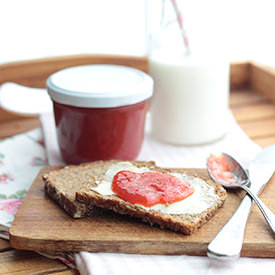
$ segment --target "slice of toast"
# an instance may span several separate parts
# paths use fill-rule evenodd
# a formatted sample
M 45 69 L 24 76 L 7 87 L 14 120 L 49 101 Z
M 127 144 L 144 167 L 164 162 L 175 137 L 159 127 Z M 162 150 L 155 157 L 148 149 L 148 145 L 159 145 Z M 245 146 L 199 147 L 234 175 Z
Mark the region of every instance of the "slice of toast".
M 87 166 L 92 170 L 93 177 L 93 181 L 82 181 L 82 187 L 76 191 L 76 200 L 83 204 L 86 208 L 90 209 L 95 206 L 106 209 L 112 210 L 118 213 L 142 219 L 142 221 L 152 224 L 157 224 L 162 228 L 166 228 L 186 234 L 191 234 L 201 227 L 205 223 L 214 215 L 218 208 L 222 206 L 226 198 L 226 192 L 223 187 L 207 178 L 187 175 L 182 169 L 168 169 L 157 167 L 154 162 L 128 162 L 112 161 L 110 162 L 96 162 Z M 153 207 L 145 207 L 139 204 L 133 204 L 120 198 L 112 191 L 111 187 L 112 177 L 118 172 L 123 170 L 131 170 L 135 172 L 155 172 L 174 175 L 181 178 L 193 185 L 195 191 L 192 195 L 180 202 L 177 202 L 170 205 L 157 205 Z M 76 171 L 84 168 L 68 168 Z M 96 169 L 100 166 L 99 170 Z
M 119 161 L 97 161 L 91 163 L 61 167 L 42 176 L 42 178 L 45 184 L 45 190 L 49 197 L 56 201 L 71 217 L 76 218 L 80 218 L 96 214 L 101 211 L 96 207 L 90 205 L 88 206 L 84 203 L 75 200 L 76 192 L 80 190 L 84 186 L 96 186 L 95 179 L 100 178 L 108 169 L 113 163 L 117 163 Z M 141 165 L 148 165 L 148 162 L 135 162 Z

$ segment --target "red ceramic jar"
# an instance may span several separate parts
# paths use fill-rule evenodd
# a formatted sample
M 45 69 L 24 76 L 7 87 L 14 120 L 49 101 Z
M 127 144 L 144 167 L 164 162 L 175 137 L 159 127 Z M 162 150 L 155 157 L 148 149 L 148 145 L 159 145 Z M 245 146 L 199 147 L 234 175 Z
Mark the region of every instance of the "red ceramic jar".
M 140 71 L 129 67 L 112 65 L 87 65 L 74 67 L 62 70 L 50 76 L 47 82 L 47 87 L 54 104 L 54 112 L 59 145 L 62 157 L 66 163 L 75 164 L 98 160 L 108 160 L 112 159 L 129 160 L 133 160 L 137 157 L 142 145 L 144 133 L 145 116 L 147 109 L 148 99 L 152 96 L 153 86 L 152 78 L 146 74 Z

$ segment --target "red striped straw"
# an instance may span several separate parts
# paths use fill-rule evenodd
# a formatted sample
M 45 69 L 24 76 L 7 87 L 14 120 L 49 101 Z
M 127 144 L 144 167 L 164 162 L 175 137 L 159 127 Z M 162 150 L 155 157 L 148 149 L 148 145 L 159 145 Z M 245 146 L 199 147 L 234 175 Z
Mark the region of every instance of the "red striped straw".
M 186 55 L 189 55 L 190 53 L 189 39 L 188 38 L 186 34 L 186 32 L 184 28 L 183 21 L 183 17 L 178 5 L 177 1 L 176 0 L 172 0 L 172 3 L 177 16 L 178 24 L 179 24 L 182 35 L 183 40 L 186 50 Z

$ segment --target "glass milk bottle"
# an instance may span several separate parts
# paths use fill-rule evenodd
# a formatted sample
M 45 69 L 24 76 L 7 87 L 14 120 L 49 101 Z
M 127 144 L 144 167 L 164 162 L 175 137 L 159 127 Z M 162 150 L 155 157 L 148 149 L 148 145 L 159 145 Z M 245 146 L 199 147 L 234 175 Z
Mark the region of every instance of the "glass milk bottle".
M 221 138 L 226 133 L 227 125 L 226 121 L 228 114 L 229 82 L 229 62 L 218 56 L 206 52 L 196 53 L 190 52 L 183 42 L 186 37 L 182 36 L 183 32 L 179 27 L 177 17 L 181 19 L 180 14 L 177 14 L 177 8 L 172 6 L 173 1 L 162 1 L 162 9 L 159 29 L 152 34 L 150 38 L 150 47 L 148 56 L 149 68 L 149 74 L 153 77 L 155 90 L 151 103 L 151 117 L 152 135 L 157 139 L 163 142 L 180 145 L 194 145 L 212 142 Z

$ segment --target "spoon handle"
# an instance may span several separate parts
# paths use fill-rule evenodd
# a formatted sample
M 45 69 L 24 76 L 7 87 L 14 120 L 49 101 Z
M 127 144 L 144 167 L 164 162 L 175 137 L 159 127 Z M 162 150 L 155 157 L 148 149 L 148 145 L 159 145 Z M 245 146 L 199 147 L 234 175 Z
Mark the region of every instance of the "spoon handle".
M 210 243 L 208 247 L 207 256 L 213 259 L 224 261 L 231 261 L 236 259 L 239 257 L 241 252 L 246 224 L 251 210 L 252 202 L 250 196 L 246 195 L 242 201 L 238 208 L 230 219 L 222 229 Z
M 242 186 L 241 186 L 253 199 L 258 206 L 264 216 L 266 220 L 273 232 L 274 234 L 275 232 L 275 216 L 273 212 L 265 205 L 253 191 L 248 187 L 244 185 Z

